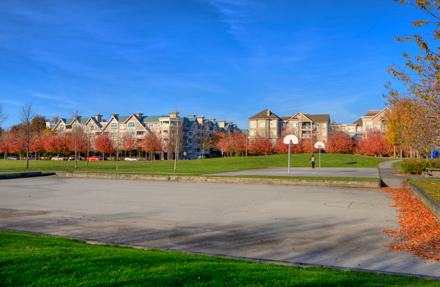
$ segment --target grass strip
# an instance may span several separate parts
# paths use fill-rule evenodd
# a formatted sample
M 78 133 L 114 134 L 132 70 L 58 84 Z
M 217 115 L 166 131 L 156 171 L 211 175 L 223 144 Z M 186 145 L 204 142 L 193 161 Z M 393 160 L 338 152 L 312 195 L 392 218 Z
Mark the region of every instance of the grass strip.
M 130 162 L 118 161 L 118 171 L 131 172 L 149 172 L 172 173 L 207 174 L 273 167 L 287 167 L 287 155 L 269 155 L 267 156 L 258 156 L 217 158 L 198 160 L 190 160 L 178 161 L 177 166 L 177 170 L 174 170 L 174 161 L 155 161 L 152 163 L 148 161 Z M 116 171 L 116 163 L 112 161 L 93 162 L 89 162 L 88 167 L 86 161 L 78 161 L 78 169 L 74 168 L 75 163 L 72 161 L 29 161 L 29 169 L 26 169 L 26 161 L 16 161 L 0 160 L 0 169 L 8 169 L 16 171 L 34 171 L 38 170 L 51 171 L 89 171 L 93 172 L 106 171 Z M 383 158 L 370 157 L 358 155 L 336 154 L 322 154 L 321 159 L 321 167 L 328 167 L 369 168 L 377 168 L 379 163 L 389 159 Z M 311 154 L 293 154 L 291 157 L 291 167 L 311 167 L 310 158 Z
M 139 286 L 296 286 L 438 286 L 438 281 L 410 277 L 369 273 L 310 267 L 306 268 L 243 261 L 183 253 L 154 250 L 142 250 L 124 247 L 90 245 L 80 241 L 68 239 L 0 230 L 0 286 L 118 286 L 122 285 Z
M 409 181 L 414 184 L 415 184 L 421 188 L 437 201 L 440 202 L 440 180 L 420 179 L 410 179 Z

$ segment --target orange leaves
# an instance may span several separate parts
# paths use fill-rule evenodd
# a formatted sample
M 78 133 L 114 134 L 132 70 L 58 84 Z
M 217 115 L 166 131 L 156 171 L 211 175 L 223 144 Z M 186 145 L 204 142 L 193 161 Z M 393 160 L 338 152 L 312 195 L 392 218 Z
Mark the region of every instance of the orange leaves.
M 440 261 L 440 226 L 431 212 L 420 200 L 413 196 L 409 189 L 398 189 L 384 188 L 383 191 L 394 195 L 392 198 L 400 209 L 397 211 L 401 212 L 399 223 L 401 229 L 393 231 L 391 230 L 384 230 L 383 233 L 392 233 L 394 238 L 395 243 L 385 246 L 390 249 L 401 251 L 408 251 L 422 258 Z

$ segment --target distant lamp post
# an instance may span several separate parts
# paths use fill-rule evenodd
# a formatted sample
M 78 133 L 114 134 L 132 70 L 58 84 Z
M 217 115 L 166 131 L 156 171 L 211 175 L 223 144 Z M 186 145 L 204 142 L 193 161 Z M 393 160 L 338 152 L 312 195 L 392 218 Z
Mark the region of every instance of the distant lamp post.
M 292 135 L 288 135 L 283 139 L 283 143 L 285 144 L 289 144 L 288 151 L 288 173 L 290 176 L 290 150 L 291 144 L 298 144 L 298 138 L 296 136 Z
M 325 148 L 325 144 L 322 142 L 316 142 L 314 146 L 315 148 L 319 149 L 319 169 L 321 166 L 321 149 Z

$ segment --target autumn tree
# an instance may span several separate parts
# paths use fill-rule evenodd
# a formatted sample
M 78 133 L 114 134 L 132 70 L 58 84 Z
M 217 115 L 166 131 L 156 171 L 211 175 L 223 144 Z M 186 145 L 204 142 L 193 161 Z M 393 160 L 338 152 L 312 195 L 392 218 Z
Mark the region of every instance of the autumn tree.
M 32 123 L 32 121 L 35 115 L 35 111 L 32 103 L 24 103 L 21 107 L 20 112 L 20 116 L 22 128 L 21 131 L 19 138 L 25 141 L 26 147 L 26 168 L 29 168 L 29 155 L 30 147 L 35 139 L 35 134 L 31 127 Z
M 385 155 L 389 155 L 393 153 L 393 149 L 392 145 L 388 142 L 387 137 L 385 133 L 377 130 L 378 131 L 371 131 L 366 134 L 365 138 L 358 142 L 357 149 L 357 153 L 370 156 Z
M 113 153 L 114 151 L 114 147 L 112 142 L 110 138 L 107 134 L 102 134 L 95 139 L 95 144 L 94 142 L 95 149 L 102 153 L 103 155 L 103 161 L 105 158 L 105 153 Z
M 162 143 L 160 139 L 152 132 L 150 133 L 148 133 L 146 137 L 142 143 L 142 149 L 150 154 L 150 158 L 152 162 L 154 158 L 154 154 L 163 150 L 162 147 Z
M 48 152 L 54 153 L 59 155 L 59 154 L 63 153 L 65 154 L 70 151 L 70 146 L 69 141 L 65 135 L 54 135 L 50 137 L 45 141 L 45 150 Z
M 131 156 L 131 154 L 132 150 L 136 149 L 137 146 L 136 141 L 134 137 L 126 133 L 125 132 L 121 138 L 121 150 L 125 151 L 124 152 L 125 157 L 128 150 L 129 152 L 129 156 Z
M 325 145 L 325 149 L 326 153 L 352 154 L 354 152 L 356 145 L 356 141 L 347 134 L 341 131 L 332 131 L 328 140 L 327 144 Z
M 79 122 L 81 117 L 78 110 L 78 106 L 75 111 L 71 111 L 70 113 L 73 118 L 74 123 L 73 124 L 71 134 L 73 141 L 74 145 L 75 163 L 75 169 L 77 169 L 77 160 L 78 148 L 78 144 L 80 140 L 83 136 L 84 132 Z
M 411 25 L 418 27 L 428 27 L 431 32 L 422 34 L 418 34 L 408 37 L 396 37 L 396 41 L 405 42 L 413 41 L 421 49 L 416 55 L 402 54 L 406 60 L 406 66 L 396 66 L 394 63 L 388 71 L 393 75 L 393 78 L 402 82 L 405 90 L 401 91 L 394 89 L 390 83 L 386 84 L 390 91 L 385 97 L 389 100 L 389 105 L 393 107 L 399 104 L 399 99 L 406 98 L 420 100 L 423 114 L 427 118 L 438 127 L 440 123 L 440 51 L 438 42 L 440 38 L 440 2 L 433 0 L 394 0 L 406 4 L 411 5 L 426 13 L 429 18 L 428 20 L 414 20 Z
M 250 138 L 249 152 L 250 154 L 255 155 L 268 155 L 273 153 L 274 149 L 273 145 L 269 138 L 259 135 L 251 139 Z

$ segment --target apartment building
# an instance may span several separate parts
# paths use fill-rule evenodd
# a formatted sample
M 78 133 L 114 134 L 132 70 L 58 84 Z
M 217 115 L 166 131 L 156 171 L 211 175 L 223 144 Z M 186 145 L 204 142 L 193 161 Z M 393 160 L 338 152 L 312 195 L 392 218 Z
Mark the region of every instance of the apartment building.
M 71 132 L 73 127 L 80 126 L 90 137 L 92 142 L 95 137 L 106 133 L 115 143 L 125 135 L 130 136 L 139 142 L 144 139 L 149 134 L 154 134 L 163 141 L 164 146 L 169 146 L 167 144 L 175 127 L 179 129 L 181 148 L 181 157 L 188 159 L 194 159 L 202 155 L 207 155 L 215 150 L 203 150 L 203 139 L 208 137 L 215 132 L 223 131 L 224 132 L 238 130 L 237 125 L 226 121 L 218 121 L 215 119 L 206 119 L 202 116 L 190 115 L 186 117 L 180 117 L 178 112 L 169 113 L 169 115 L 153 116 L 147 116 L 140 112 L 126 116 L 121 116 L 117 114 L 111 114 L 109 120 L 105 120 L 102 115 L 98 114 L 93 117 L 83 118 L 79 116 L 67 119 L 62 117 L 55 125 L 52 130 L 56 132 Z M 170 153 L 161 156 L 171 158 L 171 150 Z
M 378 130 L 382 131 L 386 130 L 385 121 L 385 116 L 389 108 L 385 108 L 382 110 L 368 110 L 366 115 L 362 116 L 356 121 L 350 124 L 337 124 L 333 122 L 331 123 L 332 130 L 341 131 L 346 133 L 352 137 L 360 139 L 365 136 L 368 131 Z
M 318 115 L 304 114 L 299 112 L 292 116 L 279 117 L 268 109 L 266 109 L 248 119 L 249 123 L 249 137 L 263 136 L 269 138 L 274 144 L 281 137 L 290 134 L 296 135 L 300 139 L 309 139 L 314 138 L 318 141 L 327 142 L 330 129 L 330 115 L 326 114 L 316 114 Z

